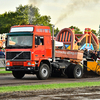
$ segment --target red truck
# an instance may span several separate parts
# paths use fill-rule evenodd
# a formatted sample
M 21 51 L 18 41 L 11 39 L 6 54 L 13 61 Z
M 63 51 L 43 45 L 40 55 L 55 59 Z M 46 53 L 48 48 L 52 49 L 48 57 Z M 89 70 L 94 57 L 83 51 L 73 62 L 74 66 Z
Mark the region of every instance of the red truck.
M 80 66 L 79 61 L 81 61 L 83 57 L 83 52 L 76 50 L 71 50 L 59 49 L 55 48 L 54 44 L 55 44 L 53 39 L 51 37 L 50 29 L 48 26 L 22 25 L 18 25 L 16 26 L 12 26 L 9 33 L 7 34 L 6 47 L 6 71 L 12 71 L 12 73 L 15 78 L 19 79 L 23 78 L 25 74 L 36 74 L 37 78 L 43 80 L 43 79 L 47 79 L 50 76 L 58 75 L 59 76 L 63 74 L 63 73 L 67 75 L 68 77 L 81 78 L 83 74 L 83 69 L 81 65 Z

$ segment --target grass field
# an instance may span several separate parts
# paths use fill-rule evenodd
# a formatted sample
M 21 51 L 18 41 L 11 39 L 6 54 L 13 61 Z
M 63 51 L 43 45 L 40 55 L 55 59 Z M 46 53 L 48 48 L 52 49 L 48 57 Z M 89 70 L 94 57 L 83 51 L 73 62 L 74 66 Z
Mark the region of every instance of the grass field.
M 5 71 L 5 68 L 4 67 L 0 67 L 0 74 L 13 73 L 10 71 Z
M 76 83 L 78 82 L 72 83 L 63 83 L 53 84 L 49 84 L 35 85 L 27 85 L 13 86 L 6 86 L 0 87 L 0 93 L 10 92 L 19 91 L 23 91 L 36 90 L 41 90 L 54 89 L 67 88 L 71 88 L 80 87 L 93 86 L 100 86 L 100 81 L 98 82 L 82 82 Z

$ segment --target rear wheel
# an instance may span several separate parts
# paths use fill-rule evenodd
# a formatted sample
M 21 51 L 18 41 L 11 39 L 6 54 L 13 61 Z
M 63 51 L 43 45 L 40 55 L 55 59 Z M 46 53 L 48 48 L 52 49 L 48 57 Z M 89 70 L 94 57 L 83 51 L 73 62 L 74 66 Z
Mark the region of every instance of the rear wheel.
M 72 69 L 74 65 L 72 64 L 71 64 L 66 68 L 65 73 L 66 74 L 68 78 L 72 78 L 73 76 L 73 74 Z
M 65 72 L 65 73 L 68 77 L 69 78 L 81 78 L 83 74 L 83 72 L 82 65 L 81 67 L 78 63 L 77 65 L 72 64 L 70 65 L 69 65 Z
M 50 69 L 48 65 L 46 64 L 42 64 L 40 68 L 38 73 L 36 74 L 38 79 L 43 80 L 47 79 L 50 75 Z
M 17 79 L 20 79 L 24 77 L 25 73 L 22 71 L 12 71 L 13 76 Z
M 83 71 L 82 66 L 77 64 L 73 69 L 73 74 L 74 78 L 81 78 L 83 74 Z

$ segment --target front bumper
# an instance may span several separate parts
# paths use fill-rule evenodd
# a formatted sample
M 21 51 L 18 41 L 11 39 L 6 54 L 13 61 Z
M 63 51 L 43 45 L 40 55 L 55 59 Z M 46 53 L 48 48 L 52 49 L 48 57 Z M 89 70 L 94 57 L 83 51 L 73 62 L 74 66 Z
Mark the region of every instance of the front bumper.
M 6 66 L 5 69 L 7 71 L 35 71 L 35 67 L 31 67 L 19 66 L 8 66 L 10 67 Z

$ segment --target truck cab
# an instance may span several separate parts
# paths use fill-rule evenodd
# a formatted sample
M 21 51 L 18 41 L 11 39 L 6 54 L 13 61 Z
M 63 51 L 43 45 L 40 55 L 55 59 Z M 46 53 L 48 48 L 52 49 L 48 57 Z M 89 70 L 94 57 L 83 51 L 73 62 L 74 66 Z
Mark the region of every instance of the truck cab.
M 36 74 L 38 78 L 43 79 L 45 79 L 49 77 L 49 70 L 48 73 L 46 69 L 50 69 L 50 64 L 49 59 L 52 58 L 52 48 L 51 37 L 50 28 L 48 26 L 44 26 L 26 25 L 18 25 L 16 26 L 12 26 L 9 33 L 7 34 L 6 47 L 6 71 L 12 71 L 13 76 L 16 78 L 21 78 L 26 74 Z M 45 76 L 45 74 L 48 76 L 44 77 L 40 75 L 42 73 L 39 73 L 40 67 L 41 66 L 48 66 L 41 69 L 43 72 L 42 74 Z M 42 64 L 46 63 L 45 64 L 45 65 Z

